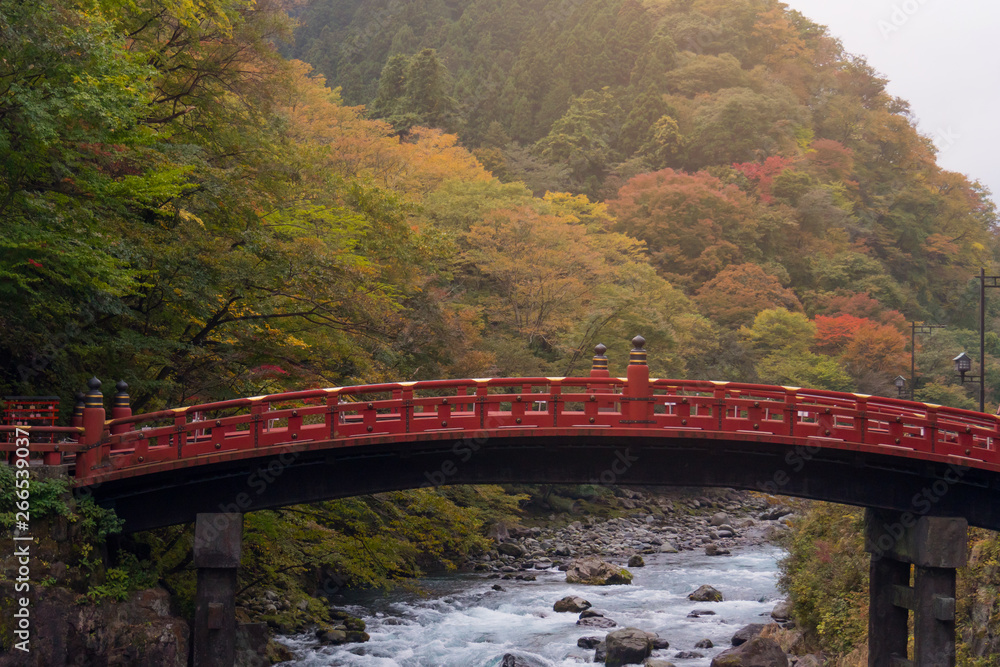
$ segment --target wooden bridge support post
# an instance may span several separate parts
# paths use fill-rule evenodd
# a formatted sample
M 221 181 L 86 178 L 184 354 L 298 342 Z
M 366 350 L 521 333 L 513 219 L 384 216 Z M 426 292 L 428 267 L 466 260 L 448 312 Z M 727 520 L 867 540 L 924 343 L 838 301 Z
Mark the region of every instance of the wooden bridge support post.
M 235 598 L 237 587 L 237 570 L 240 562 L 243 515 L 238 513 L 198 513 L 196 518 L 193 561 L 198 570 L 195 615 L 193 633 L 193 667 L 233 667 L 236 655 L 235 636 L 236 631 Z
M 963 518 L 916 516 L 912 513 L 901 513 L 868 509 L 866 513 L 866 549 L 871 555 L 869 630 L 869 667 L 955 667 L 955 615 L 956 569 L 967 563 L 967 521 Z M 907 623 L 910 611 L 914 611 L 914 650 L 912 661 L 907 658 Z M 914 586 L 909 586 L 911 564 L 914 568 Z

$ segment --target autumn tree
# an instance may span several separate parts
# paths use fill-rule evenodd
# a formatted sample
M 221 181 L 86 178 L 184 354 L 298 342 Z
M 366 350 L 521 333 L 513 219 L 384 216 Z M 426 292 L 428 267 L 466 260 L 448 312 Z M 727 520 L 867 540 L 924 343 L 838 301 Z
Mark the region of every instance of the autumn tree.
M 779 280 L 768 274 L 757 264 L 741 264 L 724 269 L 697 290 L 695 300 L 701 311 L 713 321 L 724 327 L 737 327 L 751 323 L 758 312 L 769 309 L 782 308 L 792 311 L 801 311 L 802 307 L 793 291 L 782 286 Z
M 662 275 L 675 284 L 695 289 L 711 279 L 728 265 L 742 263 L 756 252 L 754 211 L 750 200 L 734 185 L 725 185 L 719 179 L 702 172 L 692 174 L 666 169 L 658 172 L 636 176 L 622 187 L 617 198 L 609 202 L 609 208 L 618 220 L 618 229 L 645 241 L 650 251 L 652 261 Z

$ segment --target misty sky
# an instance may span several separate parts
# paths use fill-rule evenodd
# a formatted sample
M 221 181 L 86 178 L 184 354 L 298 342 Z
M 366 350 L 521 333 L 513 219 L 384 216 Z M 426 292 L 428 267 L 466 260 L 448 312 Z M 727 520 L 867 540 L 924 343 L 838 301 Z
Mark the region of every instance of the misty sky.
M 946 169 L 963 173 L 989 187 L 995 201 L 1000 202 L 1000 161 L 995 154 L 1000 147 L 1000 122 L 997 102 L 1000 97 L 1000 3 L 995 0 L 784 0 L 788 5 L 819 24 L 828 26 L 831 35 L 841 39 L 847 51 L 865 56 L 869 63 L 889 80 L 888 92 L 909 101 L 920 131 L 934 140 L 939 149 L 938 163 Z

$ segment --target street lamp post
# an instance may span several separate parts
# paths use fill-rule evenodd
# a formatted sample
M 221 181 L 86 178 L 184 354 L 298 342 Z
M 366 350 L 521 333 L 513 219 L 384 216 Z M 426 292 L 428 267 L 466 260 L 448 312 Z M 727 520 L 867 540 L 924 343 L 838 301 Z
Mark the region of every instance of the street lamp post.
M 983 372 L 978 375 L 966 375 L 972 368 L 973 359 L 964 351 L 953 359 L 956 371 L 960 374 L 961 384 L 969 383 L 979 381 L 980 385 L 980 412 L 984 412 L 984 393 Z
M 953 360 L 960 375 L 962 383 L 979 381 L 979 412 L 985 412 L 985 288 L 995 288 L 1000 287 L 1000 276 L 985 276 L 985 269 L 981 267 L 979 278 L 980 282 L 979 315 L 980 370 L 979 376 L 967 376 L 966 372 L 971 370 L 971 358 L 964 352 Z M 966 367 L 963 372 L 960 364 Z
M 897 397 L 901 399 L 906 398 L 912 398 L 912 396 L 907 396 L 907 393 L 905 389 L 906 384 L 906 380 L 903 376 L 899 375 L 894 379 L 894 384 L 897 389 Z

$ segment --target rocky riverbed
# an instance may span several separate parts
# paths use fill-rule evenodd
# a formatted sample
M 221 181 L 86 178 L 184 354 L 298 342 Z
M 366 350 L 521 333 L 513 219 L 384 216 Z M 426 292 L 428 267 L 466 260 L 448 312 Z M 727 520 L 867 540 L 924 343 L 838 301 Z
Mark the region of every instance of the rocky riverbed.
M 677 499 L 637 491 L 623 490 L 627 496 L 618 502 L 629 515 L 607 519 L 560 517 L 569 520 L 563 525 L 558 515 L 551 515 L 545 526 L 494 527 L 493 534 L 498 547 L 465 566 L 480 572 L 491 573 L 502 579 L 525 579 L 534 570 L 545 570 L 555 566 L 566 570 L 570 561 L 587 556 L 595 556 L 639 564 L 643 555 L 702 550 L 708 555 L 726 555 L 733 549 L 767 542 L 786 529 L 793 513 L 792 508 L 771 504 L 765 497 L 745 492 L 731 491 L 713 498 L 705 496 Z
M 578 517 L 565 512 L 533 517 L 518 526 L 494 526 L 495 548 L 464 565 L 466 573 L 428 582 L 450 592 L 428 600 L 377 600 L 345 607 L 352 614 L 365 617 L 372 643 L 323 647 L 325 637 L 298 636 L 287 641 L 299 654 L 296 665 L 481 665 L 485 667 L 529 667 L 600 662 L 611 665 L 626 664 L 735 667 L 739 665 L 776 666 L 817 664 L 774 589 L 776 548 L 767 544 L 794 519 L 793 509 L 756 494 L 732 491 L 669 497 L 642 491 L 621 490 L 620 509 L 613 517 Z M 700 596 L 694 589 L 714 582 L 723 584 Z M 426 635 L 429 645 L 411 646 L 413 639 Z M 491 654 L 502 645 L 512 650 Z

